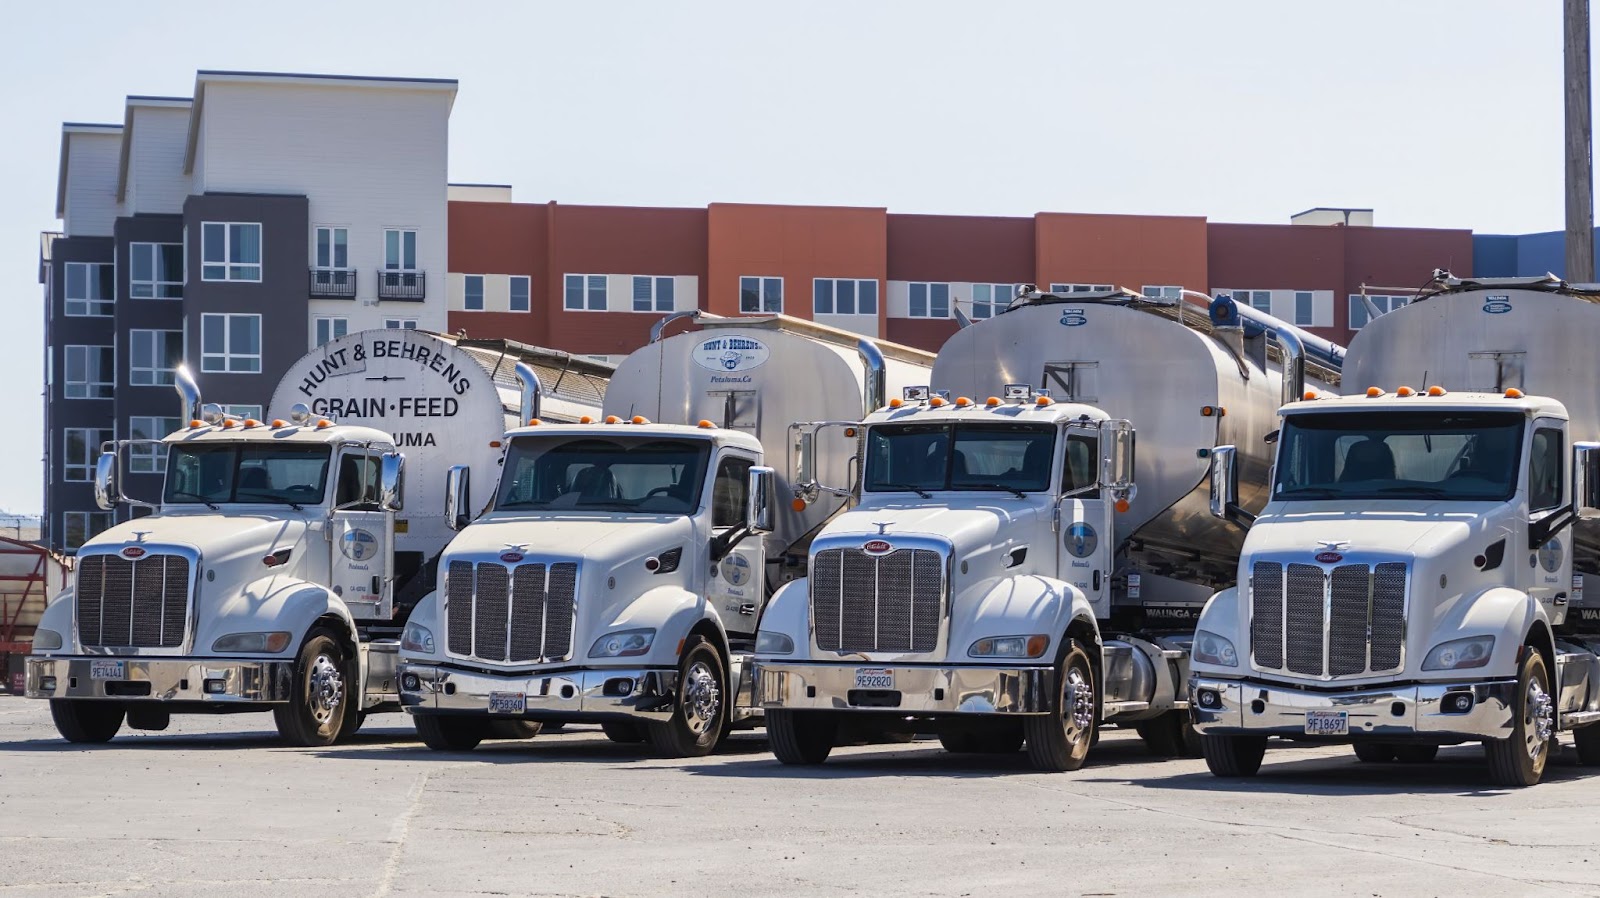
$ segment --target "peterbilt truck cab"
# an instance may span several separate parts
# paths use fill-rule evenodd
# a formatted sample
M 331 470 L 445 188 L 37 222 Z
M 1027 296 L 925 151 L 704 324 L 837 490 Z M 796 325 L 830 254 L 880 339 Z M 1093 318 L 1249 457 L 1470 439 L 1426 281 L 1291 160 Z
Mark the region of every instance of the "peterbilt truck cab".
M 1284 404 L 1269 501 L 1253 521 L 1234 506 L 1235 453 L 1226 447 L 1212 455 L 1212 511 L 1248 528 L 1235 587 L 1214 596 L 1201 616 L 1192 660 L 1191 701 L 1209 765 L 1218 776 L 1253 775 L 1271 737 L 1352 743 L 1360 761 L 1415 763 L 1431 760 L 1441 745 L 1482 741 L 1494 782 L 1517 787 L 1538 782 L 1563 733 L 1571 733 L 1580 763 L 1600 765 L 1600 662 L 1595 593 L 1582 588 L 1600 569 L 1600 500 L 1596 496 L 1600 408 L 1591 343 L 1600 321 L 1600 290 L 1552 278 L 1460 279 L 1442 271 L 1408 303 L 1368 322 L 1349 347 L 1343 371 L 1352 396 Z

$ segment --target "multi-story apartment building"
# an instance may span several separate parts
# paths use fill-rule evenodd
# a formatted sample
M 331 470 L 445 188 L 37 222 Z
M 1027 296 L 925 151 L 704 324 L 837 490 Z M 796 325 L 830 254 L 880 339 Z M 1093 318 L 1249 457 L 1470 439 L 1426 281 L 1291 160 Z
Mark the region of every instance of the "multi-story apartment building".
M 56 212 L 63 228 L 42 241 L 40 273 L 46 296 L 45 542 L 68 552 L 112 520 L 93 503 L 91 480 L 99 443 L 112 438 L 154 438 L 177 427 L 173 372 L 186 359 L 207 397 L 242 415 L 260 417 L 281 372 L 315 345 L 351 330 L 388 326 L 444 329 L 448 233 L 446 172 L 449 116 L 456 92 L 455 81 L 201 71 L 190 98 L 129 96 L 122 124 L 64 124 Z M 127 486 L 133 495 L 155 491 L 164 461 L 154 450 L 133 451 Z

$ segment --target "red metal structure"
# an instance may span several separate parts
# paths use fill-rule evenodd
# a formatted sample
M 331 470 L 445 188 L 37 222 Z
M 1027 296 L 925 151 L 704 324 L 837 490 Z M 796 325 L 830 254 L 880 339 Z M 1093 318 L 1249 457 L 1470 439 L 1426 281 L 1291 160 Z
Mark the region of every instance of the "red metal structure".
M 50 564 L 60 564 L 44 547 L 0 535 L 0 567 L 8 570 L 0 570 L 0 671 L 8 674 L 4 683 L 12 692 L 20 693 L 23 689 L 20 661 L 13 670 L 13 655 L 26 656 L 31 650 L 34 625 L 50 596 Z M 31 568 L 27 561 L 32 556 Z

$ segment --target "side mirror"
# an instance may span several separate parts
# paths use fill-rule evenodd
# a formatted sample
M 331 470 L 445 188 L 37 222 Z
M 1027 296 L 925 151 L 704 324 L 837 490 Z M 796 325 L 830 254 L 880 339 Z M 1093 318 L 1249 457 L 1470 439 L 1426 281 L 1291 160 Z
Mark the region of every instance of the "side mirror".
M 1573 446 L 1573 506 L 1579 520 L 1592 520 L 1600 517 L 1600 443 L 1588 442 L 1576 442 Z
M 1224 520 L 1232 520 L 1232 509 L 1237 508 L 1238 496 L 1238 480 L 1236 448 L 1232 445 L 1215 447 L 1211 452 L 1210 475 L 1210 512 L 1214 517 Z
M 404 456 L 396 451 L 382 454 L 380 461 L 379 486 L 380 505 L 385 511 L 396 512 L 403 510 L 404 504 L 403 488 L 404 482 Z
M 754 465 L 749 471 L 746 516 L 746 526 L 750 533 L 759 535 L 769 533 L 774 529 L 774 515 L 773 496 L 775 491 L 776 475 L 774 468 Z
M 447 526 L 454 531 L 459 531 L 471 522 L 470 501 L 470 468 L 463 465 L 455 465 L 447 470 L 445 488 L 445 517 Z
M 1130 422 L 1124 420 L 1106 421 L 1106 435 L 1108 439 L 1108 487 L 1120 494 L 1127 494 L 1134 487 L 1135 446 L 1135 433 Z
M 114 452 L 102 452 L 96 463 L 94 485 L 94 495 L 97 505 L 104 510 L 114 510 L 120 495 L 120 485 L 117 481 L 118 465 L 118 455 Z
M 795 456 L 793 468 L 797 484 L 809 484 L 815 481 L 815 473 L 813 469 L 813 460 L 815 456 L 815 431 L 808 428 L 802 428 L 798 432 L 794 447 Z

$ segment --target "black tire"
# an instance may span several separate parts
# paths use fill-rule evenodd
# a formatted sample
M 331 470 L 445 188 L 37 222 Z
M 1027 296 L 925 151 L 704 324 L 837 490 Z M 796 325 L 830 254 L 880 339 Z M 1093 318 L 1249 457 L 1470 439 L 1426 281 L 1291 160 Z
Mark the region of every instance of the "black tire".
M 1136 725 L 1136 730 L 1151 755 L 1167 758 L 1182 757 L 1197 757 L 1201 753 L 1199 734 L 1194 730 L 1186 711 L 1170 711 L 1148 721 Z
M 1354 751 L 1358 760 L 1367 763 L 1387 763 L 1395 760 L 1397 752 L 1397 746 L 1387 743 L 1361 741 L 1353 744 Z
M 430 714 L 414 714 L 413 719 L 419 736 L 425 745 L 432 750 L 457 752 L 472 751 L 488 734 L 490 721 L 475 717 L 458 717 Z
M 1439 746 L 1422 744 L 1400 744 L 1393 746 L 1394 757 L 1398 762 L 1406 764 L 1418 764 L 1432 762 L 1438 754 Z
M 648 722 L 644 732 L 653 751 L 665 757 L 681 758 L 705 756 L 713 750 L 721 739 L 729 721 L 727 673 L 720 654 L 712 643 L 700 636 L 691 636 L 680 660 L 677 693 L 670 719 L 663 722 Z
M 113 739 L 123 724 L 125 712 L 117 703 L 93 700 L 50 699 L 51 716 L 60 735 L 70 743 L 87 744 L 106 743 Z
M 1579 764 L 1583 766 L 1600 766 L 1600 723 L 1574 729 L 1573 734 Z
M 1258 772 L 1266 750 L 1266 737 L 1242 735 L 1202 735 L 1202 750 L 1209 769 L 1214 776 L 1225 778 L 1238 778 L 1255 776 Z
M 356 666 L 330 630 L 319 627 L 309 633 L 295 661 L 289 702 L 273 707 L 274 720 L 281 738 L 289 745 L 300 747 L 319 747 L 333 744 L 348 731 L 353 731 L 354 718 L 359 712 L 353 697 Z
M 516 720 L 494 720 L 490 719 L 486 738 L 493 739 L 518 740 L 529 740 L 541 734 L 542 726 L 538 721 Z
M 1549 755 L 1549 739 L 1554 733 L 1554 701 L 1549 691 L 1549 680 L 1543 657 L 1530 646 L 1524 648 L 1525 656 L 1519 666 L 1516 694 L 1513 703 L 1513 728 L 1510 738 L 1488 741 L 1485 745 L 1491 780 L 1497 785 L 1520 788 L 1537 784 L 1542 777 Z
M 973 730 L 941 734 L 938 739 L 945 750 L 954 753 L 991 754 L 1011 754 L 1022 749 L 1025 737 L 1020 721 L 999 721 L 987 726 Z
M 1052 713 L 1027 716 L 1024 721 L 1024 732 L 1028 756 L 1035 769 L 1052 772 L 1076 771 L 1084 764 L 1098 728 L 1098 688 L 1088 652 L 1078 639 L 1068 639 L 1058 666 L 1058 688 Z
M 787 765 L 816 765 L 825 762 L 834 746 L 838 730 L 838 720 L 829 713 L 775 709 L 770 709 L 765 712 L 765 723 L 772 751 L 780 762 Z
M 601 724 L 602 733 L 611 741 L 620 744 L 636 744 L 643 743 L 646 738 L 643 726 L 639 723 L 628 721 L 608 721 Z

